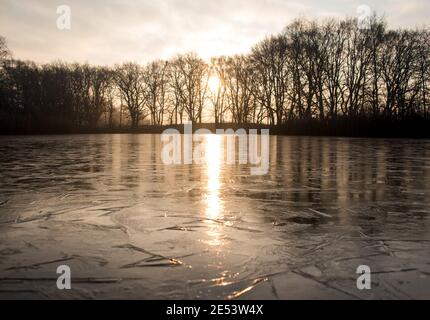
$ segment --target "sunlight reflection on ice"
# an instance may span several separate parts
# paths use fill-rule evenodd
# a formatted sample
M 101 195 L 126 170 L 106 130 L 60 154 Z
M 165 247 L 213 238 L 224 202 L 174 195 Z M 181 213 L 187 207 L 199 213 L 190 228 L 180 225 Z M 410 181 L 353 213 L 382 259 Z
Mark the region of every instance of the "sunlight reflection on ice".
M 221 229 L 222 228 L 218 223 L 212 220 L 218 220 L 223 218 L 222 212 L 224 208 L 220 195 L 221 184 L 220 180 L 221 162 L 223 154 L 222 149 L 222 137 L 215 135 L 206 135 L 206 153 L 207 176 L 206 215 L 210 229 L 208 233 L 211 239 L 208 243 L 212 246 L 219 246 L 223 244 Z

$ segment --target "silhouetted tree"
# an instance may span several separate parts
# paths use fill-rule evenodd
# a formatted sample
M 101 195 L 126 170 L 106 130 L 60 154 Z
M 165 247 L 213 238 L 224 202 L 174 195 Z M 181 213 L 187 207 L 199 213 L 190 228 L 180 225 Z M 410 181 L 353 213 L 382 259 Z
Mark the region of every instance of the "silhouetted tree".
M 228 105 L 226 90 L 226 74 L 227 64 L 226 57 L 222 57 L 218 58 L 213 58 L 211 62 L 211 75 L 219 80 L 219 84 L 217 89 L 216 87 L 214 92 L 210 92 L 209 97 L 212 104 L 213 110 L 214 120 L 216 124 L 225 122 L 224 121 L 225 114 L 227 110 L 227 103 Z
M 181 114 L 184 110 L 190 121 L 201 123 L 203 110 L 206 102 L 208 91 L 208 79 L 209 77 L 208 66 L 202 59 L 191 53 L 192 54 L 181 55 L 174 59 L 172 63 L 173 83 L 173 87 L 175 98 L 178 104 L 177 110 L 178 108 Z
M 126 63 L 115 68 L 115 81 L 120 91 L 122 99 L 126 104 L 130 115 L 132 128 L 137 128 L 140 120 L 142 120 L 148 116 L 148 110 L 146 104 L 148 100 L 146 85 L 144 79 L 142 67 L 135 63 Z
M 169 65 L 167 61 L 163 61 L 155 61 L 149 64 L 145 67 L 144 72 L 143 81 L 146 83 L 148 106 L 151 117 L 152 124 L 157 125 L 163 125 L 164 118 L 167 110 L 168 97 Z
M 361 29 L 356 19 L 316 21 L 297 20 L 288 25 L 280 34 L 267 37 L 253 47 L 250 54 L 215 58 L 209 64 L 193 53 L 180 55 L 168 61 L 157 60 L 144 66 L 134 63 L 125 63 L 112 69 L 84 64 L 69 65 L 59 62 L 42 65 L 12 59 L 4 38 L 0 36 L 0 122 L 2 130 L 12 132 L 61 131 L 99 128 L 101 117 L 104 113 L 104 125 L 113 128 L 115 115 L 119 117 L 120 127 L 124 122 L 123 110 L 128 110 L 131 127 L 135 129 L 149 115 L 152 125 L 177 124 L 187 120 L 197 123 L 212 112 L 215 123 L 230 121 L 237 124 L 255 123 L 288 126 L 292 123 L 326 125 L 335 127 L 338 123 L 388 123 L 393 121 L 426 120 L 429 116 L 430 60 L 430 34 L 428 29 L 402 30 L 388 30 L 383 19 L 373 16 L 369 21 L 369 28 Z M 209 77 L 218 77 L 219 86 L 209 91 L 208 84 Z

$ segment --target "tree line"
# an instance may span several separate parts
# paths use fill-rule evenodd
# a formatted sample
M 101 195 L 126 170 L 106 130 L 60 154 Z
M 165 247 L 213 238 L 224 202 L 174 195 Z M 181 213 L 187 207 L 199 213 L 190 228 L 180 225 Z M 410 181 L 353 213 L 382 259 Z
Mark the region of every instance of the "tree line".
M 248 54 L 218 57 L 205 61 L 193 53 L 179 55 L 169 60 L 157 60 L 144 65 L 131 62 L 108 67 L 58 62 L 43 65 L 14 59 L 7 48 L 5 39 L 0 36 L 0 123 L 3 131 L 57 131 L 87 129 L 103 127 L 112 129 L 121 126 L 129 126 L 135 129 L 144 123 L 156 126 L 181 124 L 185 121 L 242 124 L 265 124 L 280 127 L 295 123 L 318 123 L 328 125 L 340 122 L 359 121 L 371 122 L 420 120 L 425 122 L 429 119 L 430 51 L 430 34 L 428 29 L 389 30 L 382 19 L 373 16 L 366 28 L 360 28 L 356 19 L 316 21 L 297 20 L 288 25 L 280 34 L 268 37 L 255 45 Z M 217 79 L 218 86 L 211 86 L 211 79 Z

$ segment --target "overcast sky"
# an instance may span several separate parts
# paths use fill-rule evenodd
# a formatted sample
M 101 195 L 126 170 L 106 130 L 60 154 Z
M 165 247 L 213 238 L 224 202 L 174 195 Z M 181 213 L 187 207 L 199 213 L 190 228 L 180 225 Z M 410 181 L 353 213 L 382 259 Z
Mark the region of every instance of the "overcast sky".
M 213 56 L 248 52 L 252 45 L 267 35 L 277 33 L 287 24 L 297 17 L 350 17 L 357 16 L 357 6 L 367 5 L 379 14 L 385 14 L 390 28 L 424 26 L 430 13 L 430 0 L 365 0 L 361 1 L 353 0 L 298 0 L 294 1 L 280 0 L 121 0 L 0 0 L 0 34 L 6 37 L 10 48 L 16 58 L 33 60 L 39 62 L 47 62 L 60 59 L 71 62 L 87 62 L 95 64 L 112 64 L 125 61 L 134 61 L 142 63 L 158 58 L 167 58 L 181 52 L 194 51 L 205 58 Z M 57 29 L 57 9 L 58 5 L 68 5 L 71 9 L 71 30 L 61 30 Z

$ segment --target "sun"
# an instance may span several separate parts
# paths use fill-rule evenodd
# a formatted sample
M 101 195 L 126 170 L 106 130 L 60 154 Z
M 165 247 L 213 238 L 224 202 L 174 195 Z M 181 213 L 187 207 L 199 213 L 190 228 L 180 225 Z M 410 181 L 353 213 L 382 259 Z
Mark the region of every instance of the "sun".
M 212 93 L 216 93 L 218 90 L 220 86 L 220 79 L 216 76 L 211 76 L 208 81 L 208 85 L 210 90 Z

